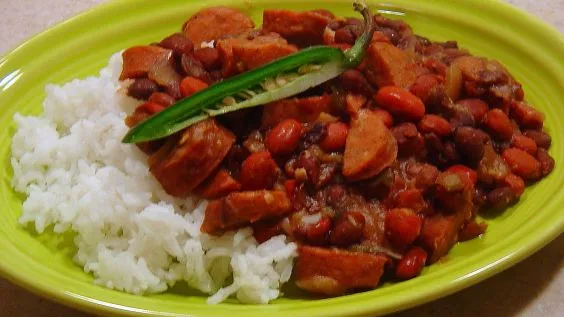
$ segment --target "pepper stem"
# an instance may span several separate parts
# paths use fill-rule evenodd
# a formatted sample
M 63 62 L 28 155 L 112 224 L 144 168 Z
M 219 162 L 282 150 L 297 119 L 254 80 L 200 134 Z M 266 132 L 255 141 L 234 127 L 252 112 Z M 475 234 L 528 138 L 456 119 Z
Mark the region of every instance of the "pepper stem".
M 345 62 L 346 66 L 351 68 L 358 66 L 361 62 L 368 47 L 371 43 L 372 38 L 375 31 L 375 24 L 373 18 L 373 16 L 365 2 L 361 0 L 358 0 L 353 3 L 354 10 L 362 14 L 365 24 L 365 28 L 362 34 L 351 48 L 345 52 Z

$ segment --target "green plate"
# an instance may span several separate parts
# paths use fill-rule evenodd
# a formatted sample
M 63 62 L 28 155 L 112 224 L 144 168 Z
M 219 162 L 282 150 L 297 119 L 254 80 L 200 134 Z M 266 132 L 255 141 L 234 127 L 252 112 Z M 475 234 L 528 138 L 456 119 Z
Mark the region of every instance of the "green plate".
M 564 222 L 564 163 L 564 40 L 561 34 L 534 18 L 498 1 L 462 0 L 386 0 L 386 4 L 378 7 L 382 13 L 404 19 L 420 34 L 435 40 L 458 40 L 461 46 L 470 49 L 473 53 L 500 60 L 523 83 L 527 99 L 546 114 L 546 125 L 553 138 L 551 153 L 558 163 L 550 176 L 527 190 L 517 205 L 491 221 L 487 233 L 483 238 L 459 244 L 449 254 L 446 260 L 427 268 L 421 276 L 407 282 L 384 285 L 376 290 L 330 299 L 309 298 L 296 291 L 288 290 L 286 296 L 266 306 L 243 305 L 231 302 L 213 306 L 206 305 L 202 295 L 177 287 L 165 294 L 140 297 L 105 289 L 92 284 L 92 278 L 72 262 L 73 249 L 68 238 L 46 234 L 39 236 L 18 224 L 22 200 L 10 187 L 11 171 L 9 162 L 11 137 L 14 132 L 13 115 L 17 111 L 27 114 L 39 114 L 46 82 L 63 83 L 73 78 L 96 74 L 107 62 L 111 54 L 132 45 L 153 42 L 177 30 L 190 15 L 205 6 L 224 4 L 240 7 L 259 21 L 264 8 L 314 9 L 322 7 L 341 15 L 351 15 L 351 1 L 299 0 L 219 0 L 205 1 L 185 0 L 151 1 L 118 0 L 105 4 L 55 27 L 30 40 L 0 60 L 0 125 L 6 127 L 0 131 L 1 176 L 0 196 L 0 272 L 9 279 L 47 297 L 78 308 L 102 314 L 169 316 L 183 315 L 204 316 L 326 316 L 382 314 L 414 306 L 457 291 L 489 277 L 515 264 L 540 248 L 564 231 Z

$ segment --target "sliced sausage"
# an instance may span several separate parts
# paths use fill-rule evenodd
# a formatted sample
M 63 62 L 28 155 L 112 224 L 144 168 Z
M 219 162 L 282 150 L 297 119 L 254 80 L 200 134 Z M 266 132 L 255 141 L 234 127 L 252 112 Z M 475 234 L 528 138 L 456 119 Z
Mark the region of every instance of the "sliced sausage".
M 265 10 L 263 13 L 263 31 L 268 32 L 274 32 L 279 34 L 286 38 L 292 43 L 302 46 L 309 46 L 323 43 L 323 35 L 325 28 L 331 19 L 328 15 L 317 11 L 308 11 L 300 12 L 285 10 Z
M 353 181 L 365 179 L 375 176 L 394 162 L 397 156 L 398 150 L 397 142 L 390 131 L 379 118 L 376 114 L 366 109 L 361 109 L 358 113 L 358 117 L 351 120 L 351 127 L 348 134 L 344 153 L 343 174 L 349 181 Z
M 419 238 L 418 237 L 419 244 L 423 246 L 429 253 L 428 263 L 430 264 L 435 262 L 445 255 L 454 245 L 458 239 L 458 233 L 464 221 L 464 217 L 463 213 L 457 212 L 458 213 L 446 215 L 439 213 L 437 213 L 424 219 Z
M 201 185 L 199 189 L 201 196 L 207 199 L 212 199 L 224 196 L 232 192 L 237 191 L 241 189 L 241 184 L 231 176 L 227 170 L 221 169 L 216 174 Z
M 186 196 L 206 179 L 210 176 L 230 150 L 235 141 L 235 137 L 231 132 L 220 125 L 213 118 L 200 122 L 188 128 L 177 138 L 172 138 L 158 151 L 149 158 L 150 170 L 166 191 L 171 195 L 179 197 Z
M 215 234 L 227 229 L 233 229 L 242 226 L 254 223 L 260 220 L 279 217 L 291 211 L 291 202 L 285 191 L 273 191 L 261 190 L 257 191 L 234 192 L 224 198 L 212 201 L 208 205 L 206 209 L 204 220 L 200 230 L 206 233 Z
M 274 60 L 293 53 L 297 51 L 296 47 L 290 44 L 283 38 L 278 35 L 272 34 L 268 34 L 255 37 L 251 39 L 244 37 L 231 38 L 219 40 L 217 46 L 219 53 L 222 66 L 222 74 L 226 77 L 259 67 Z
M 155 46 L 146 45 L 148 46 L 137 46 L 129 48 L 122 53 L 123 63 L 122 71 L 119 80 L 138 78 L 141 77 L 146 77 L 153 65 L 157 62 L 162 60 L 171 58 L 172 54 L 171 50 Z
M 254 22 L 246 15 L 237 9 L 225 7 L 212 7 L 201 10 L 190 18 L 184 25 L 184 35 L 194 43 L 195 47 L 199 47 L 203 41 L 209 41 L 214 40 L 226 35 L 235 35 L 254 28 Z
M 296 286 L 309 292 L 333 296 L 342 294 L 351 289 L 364 288 L 368 288 L 372 289 L 377 286 L 383 273 L 384 267 L 388 261 L 387 256 L 362 253 L 356 253 L 335 249 L 326 249 L 317 247 L 305 246 L 300 246 L 295 270 L 296 282 Z
M 420 66 L 417 62 L 411 59 L 405 52 L 389 43 L 378 42 L 372 44 L 366 52 L 366 75 L 368 80 L 374 85 L 379 87 L 388 86 L 397 86 L 405 89 L 409 89 L 417 79 L 421 75 L 425 72 L 424 68 Z

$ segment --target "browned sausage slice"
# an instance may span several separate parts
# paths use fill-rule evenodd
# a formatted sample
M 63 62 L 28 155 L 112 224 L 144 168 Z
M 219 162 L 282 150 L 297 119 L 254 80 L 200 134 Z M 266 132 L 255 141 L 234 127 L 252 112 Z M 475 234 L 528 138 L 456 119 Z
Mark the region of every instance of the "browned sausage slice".
M 186 129 L 179 138 L 172 138 L 158 151 L 149 158 L 150 171 L 170 195 L 180 197 L 188 195 L 191 191 L 203 182 L 208 177 L 209 177 L 228 153 L 235 141 L 235 137 L 231 132 L 220 125 L 214 119 L 209 119 L 200 122 Z
M 360 288 L 374 288 L 378 285 L 383 272 L 384 267 L 388 260 L 387 256 L 362 253 L 355 253 L 342 250 L 321 248 L 308 246 L 300 246 L 295 270 L 296 278 L 296 285 L 301 288 L 309 292 L 323 294 L 333 296 L 343 294 L 348 290 Z
M 419 76 L 424 73 L 424 69 L 420 66 L 402 50 L 388 43 L 378 42 L 374 42 L 367 51 L 366 58 L 366 66 L 367 64 L 366 75 L 367 79 L 373 84 L 379 87 L 391 85 L 409 89 Z
M 201 196 L 207 199 L 212 199 L 224 196 L 232 192 L 237 191 L 241 189 L 241 184 L 231 176 L 227 170 L 221 169 L 213 176 L 201 185 L 198 189 L 201 192 Z
M 237 9 L 224 7 L 212 7 L 201 10 L 190 18 L 184 25 L 184 34 L 194 43 L 195 47 L 199 47 L 203 41 L 208 41 L 215 40 L 226 35 L 236 35 L 254 28 L 254 22 L 246 15 Z
M 367 109 L 360 109 L 357 117 L 351 120 L 351 127 L 348 134 L 345 148 L 343 164 L 343 175 L 350 181 L 355 181 L 369 178 L 378 174 L 384 169 L 392 164 L 395 160 L 397 156 L 398 150 L 397 142 L 390 131 L 384 124 L 378 115 Z
M 252 36 L 252 35 L 226 39 L 218 40 L 217 47 L 220 53 L 220 58 L 222 62 L 222 69 L 223 75 L 227 77 L 239 73 L 256 68 L 279 58 L 296 52 L 297 48 L 293 45 L 288 44 L 285 39 L 276 34 L 266 34 L 268 35 Z
M 318 11 L 308 11 L 300 12 L 285 10 L 265 10 L 263 13 L 263 30 L 266 32 L 274 32 L 279 34 L 286 38 L 292 43 L 302 46 L 309 46 L 323 43 L 323 35 L 325 28 L 332 18 L 328 15 Z
M 291 211 L 291 202 L 285 191 L 277 191 L 260 190 L 256 191 L 233 192 L 224 198 L 210 202 L 206 210 L 205 217 L 201 229 L 202 232 L 213 234 L 226 229 L 232 229 L 253 223 L 263 219 L 279 217 Z
M 302 98 L 290 98 L 281 100 L 265 105 L 262 118 L 262 127 L 266 128 L 274 126 L 285 119 L 292 118 L 296 119 L 302 122 L 312 122 L 316 121 L 322 112 L 331 113 L 332 111 L 332 95 L 324 95 Z
M 173 51 L 156 46 L 151 46 L 137 46 L 129 48 L 122 53 L 123 63 L 122 71 L 120 76 L 120 80 L 137 78 L 146 76 L 154 64 L 159 61 L 168 59 L 172 56 L 172 52 Z
M 437 213 L 424 219 L 420 235 L 418 239 L 419 243 L 429 252 L 428 265 L 435 262 L 448 253 L 448 252 L 458 240 L 458 233 L 462 226 L 465 218 L 464 213 L 459 212 L 457 213 L 445 215 L 440 213 Z

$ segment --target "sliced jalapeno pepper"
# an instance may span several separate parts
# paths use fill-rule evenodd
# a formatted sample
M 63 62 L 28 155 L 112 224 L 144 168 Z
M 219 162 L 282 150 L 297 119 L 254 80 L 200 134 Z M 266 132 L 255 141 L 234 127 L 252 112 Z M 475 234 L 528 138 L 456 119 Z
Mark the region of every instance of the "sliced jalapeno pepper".
M 365 21 L 365 29 L 352 48 L 344 52 L 339 49 L 326 46 L 313 46 L 279 59 L 255 69 L 227 79 L 178 102 L 135 126 L 127 133 L 122 142 L 127 143 L 137 143 L 166 137 L 204 119 L 247 108 L 262 105 L 298 94 L 338 76 L 347 69 L 358 66 L 361 62 L 374 34 L 374 24 L 372 15 L 365 4 L 354 2 L 354 9 L 362 14 Z

